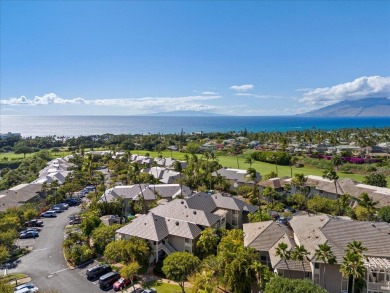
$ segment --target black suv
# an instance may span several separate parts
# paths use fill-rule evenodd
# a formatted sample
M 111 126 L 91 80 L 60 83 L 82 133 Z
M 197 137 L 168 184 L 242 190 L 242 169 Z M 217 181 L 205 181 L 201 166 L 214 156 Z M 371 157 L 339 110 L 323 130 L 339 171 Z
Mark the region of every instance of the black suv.
M 106 274 L 105 274 L 99 278 L 99 287 L 104 290 L 110 288 L 119 278 L 120 280 L 120 274 L 116 272 L 110 272 Z
M 108 265 L 98 265 L 100 266 L 96 266 L 87 270 L 86 273 L 88 279 L 93 280 L 107 273 L 112 271 L 111 267 Z

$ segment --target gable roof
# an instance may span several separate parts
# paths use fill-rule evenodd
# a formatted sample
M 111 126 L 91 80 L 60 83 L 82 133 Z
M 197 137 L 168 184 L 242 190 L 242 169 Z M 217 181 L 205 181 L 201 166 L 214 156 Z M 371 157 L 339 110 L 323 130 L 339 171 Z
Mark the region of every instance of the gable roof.
M 115 231 L 120 234 L 125 234 L 137 237 L 154 241 L 159 241 L 163 239 L 169 235 L 179 236 L 185 238 L 194 239 L 201 234 L 201 229 L 196 225 L 192 223 L 187 222 L 176 219 L 167 218 L 157 215 L 153 213 L 148 213 L 150 214 L 140 216 L 127 225 Z
M 248 181 L 247 174 L 247 170 L 238 169 L 226 168 L 222 168 L 212 173 L 212 176 L 216 176 L 220 175 L 225 178 L 229 180 L 231 180 L 242 183 L 255 183 L 252 181 Z M 261 176 L 258 172 L 256 173 L 257 177 L 257 181 L 261 181 Z
M 358 241 L 362 241 L 363 245 L 369 249 L 364 255 L 372 256 L 390 257 L 390 224 L 381 222 L 373 223 L 362 221 L 353 221 L 340 218 L 331 217 L 326 215 L 316 215 L 310 216 L 306 215 L 294 216 L 290 223 L 291 226 L 294 231 L 297 241 L 302 245 L 311 253 L 309 258 L 313 259 L 315 251 L 319 244 L 328 243 L 336 257 L 338 262 L 342 262 L 342 257 L 348 243 L 354 240 Z

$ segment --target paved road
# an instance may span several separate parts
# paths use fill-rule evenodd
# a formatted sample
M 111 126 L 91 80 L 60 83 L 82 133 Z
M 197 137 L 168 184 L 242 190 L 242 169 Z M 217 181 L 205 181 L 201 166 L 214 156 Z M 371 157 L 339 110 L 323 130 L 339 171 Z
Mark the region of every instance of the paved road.
M 69 220 L 68 217 L 72 214 L 79 212 L 79 207 L 71 207 L 66 211 L 57 215 L 57 218 L 47 218 L 43 219 L 45 226 L 41 229 L 40 236 L 34 240 L 34 239 L 19 240 L 19 243 L 22 247 L 26 245 L 33 246 L 33 250 L 28 254 L 22 257 L 17 267 L 8 272 L 19 272 L 28 274 L 31 278 L 33 283 L 39 288 L 44 289 L 55 289 L 58 293 L 93 292 L 104 292 L 99 289 L 96 281 L 92 283 L 85 278 L 85 272 L 86 268 L 70 270 L 63 256 L 62 246 L 62 242 L 64 238 L 64 229 Z

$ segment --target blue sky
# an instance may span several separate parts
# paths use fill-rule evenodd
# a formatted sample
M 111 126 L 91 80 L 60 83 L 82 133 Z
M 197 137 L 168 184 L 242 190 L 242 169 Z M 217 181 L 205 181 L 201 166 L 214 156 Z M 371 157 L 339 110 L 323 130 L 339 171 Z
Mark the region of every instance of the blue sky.
M 368 97 L 390 97 L 390 1 L 172 1 L 7 1 L 1 0 L 0 110 L 2 115 L 135 115 L 176 110 L 199 110 L 232 115 L 291 115 L 334 103 L 341 100 Z

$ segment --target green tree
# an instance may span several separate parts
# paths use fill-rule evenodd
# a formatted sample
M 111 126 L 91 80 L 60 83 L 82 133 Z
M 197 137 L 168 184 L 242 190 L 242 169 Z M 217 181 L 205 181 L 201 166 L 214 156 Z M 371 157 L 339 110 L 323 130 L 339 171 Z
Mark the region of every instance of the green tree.
M 201 271 L 196 273 L 189 276 L 188 279 L 192 285 L 191 292 L 194 293 L 217 293 L 218 291 L 218 283 L 213 271 L 208 270 L 203 270 Z
M 9 255 L 9 251 L 8 251 L 7 247 L 3 246 L 0 246 L 0 264 L 4 262 L 4 261 L 8 259 Z
M 325 289 L 323 289 L 319 286 L 314 284 L 309 280 L 283 278 L 279 276 L 275 276 L 277 277 L 272 278 L 270 282 L 266 285 L 264 293 L 301 293 L 305 292 L 316 293 L 325 293 L 329 292 Z
M 388 206 L 380 208 L 378 212 L 378 216 L 379 220 L 390 223 L 390 206 Z
M 102 254 L 103 253 L 106 246 L 111 242 L 115 240 L 115 236 L 116 230 L 117 230 L 122 226 L 119 224 L 115 224 L 110 226 L 102 225 L 93 230 L 92 235 L 93 246 L 95 250 L 98 254 Z
M 187 152 L 193 155 L 196 154 L 199 150 L 200 149 L 200 145 L 196 143 L 192 142 L 191 142 L 187 144 L 186 148 L 186 152 Z
M 369 221 L 373 219 L 376 211 L 376 206 L 377 206 L 379 202 L 378 201 L 374 201 L 372 197 L 371 197 L 366 193 L 365 192 L 361 194 L 358 199 L 358 205 L 365 208 L 367 211 L 367 221 Z
M 348 277 L 352 276 L 352 293 L 355 293 L 355 283 L 356 279 L 360 279 L 364 278 L 366 272 L 366 268 L 365 268 L 362 256 L 358 253 L 356 253 L 352 251 L 347 251 L 346 255 L 344 256 L 343 257 L 343 263 L 341 264 L 340 271 L 345 278 L 350 278 Z
M 131 284 L 133 285 L 133 289 L 135 289 L 133 280 L 135 275 L 139 272 L 141 268 L 139 264 L 136 262 L 134 261 L 127 264 L 120 269 L 120 274 L 123 278 L 127 279 L 131 279 Z
M 218 246 L 217 261 L 220 274 L 219 279 L 225 288 L 230 288 L 232 293 L 246 292 L 250 287 L 254 280 L 253 277 L 253 262 L 258 260 L 258 255 L 253 248 L 244 247 L 243 234 L 243 230 L 233 229 L 228 231 L 222 239 Z
M 150 248 L 146 240 L 134 237 L 130 237 L 129 239 L 123 239 L 114 241 L 109 243 L 106 247 L 104 254 L 105 259 L 111 262 L 123 262 L 121 263 L 137 262 L 141 267 L 141 272 L 146 272 L 149 264 L 149 260 L 151 253 Z
M 386 177 L 384 174 L 374 173 L 364 176 L 364 178 L 363 183 L 366 184 L 381 187 L 385 187 L 387 186 L 387 182 Z
M 217 251 L 217 247 L 219 242 L 219 237 L 216 233 L 215 229 L 209 227 L 202 231 L 198 241 L 197 241 L 196 245 L 197 251 L 197 255 L 202 259 L 210 255 L 215 255 Z
M 79 227 L 83 233 L 88 239 L 88 246 L 89 244 L 89 239 L 91 236 L 95 228 L 96 229 L 101 223 L 101 221 L 99 217 L 92 213 L 88 213 L 90 214 L 85 214 L 85 215 L 82 219 L 81 223 Z
M 280 242 L 276 248 L 275 252 L 275 256 L 277 256 L 281 258 L 284 261 L 287 268 L 288 269 L 289 277 L 291 277 L 291 272 L 287 261 L 291 259 L 291 253 L 288 249 L 288 245 L 286 243 L 282 242 Z
M 339 199 L 337 186 L 339 177 L 336 172 L 332 169 L 328 169 L 330 170 L 325 170 L 322 177 L 327 179 L 331 181 L 333 181 L 335 188 L 336 195 L 338 207 L 338 214 L 339 216 L 341 212 L 340 201 Z
M 335 257 L 332 251 L 330 246 L 326 243 L 322 244 L 319 244 L 317 249 L 315 251 L 315 255 L 314 255 L 316 259 L 321 261 L 325 264 L 329 264 L 332 265 L 336 263 L 337 262 Z M 325 279 L 326 273 L 325 275 L 326 269 L 326 265 L 325 265 L 323 270 L 322 279 L 324 288 L 326 289 L 326 283 Z
M 292 174 L 293 170 L 292 167 L 297 163 L 299 159 L 297 158 L 299 157 L 293 156 L 290 158 L 290 175 L 291 179 L 293 176 L 293 172 Z
M 297 245 L 291 252 L 291 257 L 293 260 L 300 261 L 302 265 L 303 273 L 303 277 L 305 278 L 306 273 L 305 269 L 304 262 L 307 258 L 308 254 L 309 256 L 310 254 L 303 245 Z
M 24 141 L 20 141 L 14 146 L 14 150 L 15 154 L 23 154 L 25 159 L 26 155 L 26 154 L 35 152 L 34 151 L 34 149 L 26 144 Z
M 169 280 L 170 279 L 178 283 L 181 288 L 183 293 L 184 293 L 184 284 L 187 280 L 188 276 L 195 272 L 200 264 L 200 260 L 195 256 L 189 253 L 185 252 L 176 252 L 171 254 L 164 259 L 163 264 L 162 270 Z
M 342 159 L 340 155 L 334 155 L 332 159 L 331 158 L 331 162 L 334 167 L 336 172 L 338 171 L 338 167 L 342 165 L 343 163 Z

